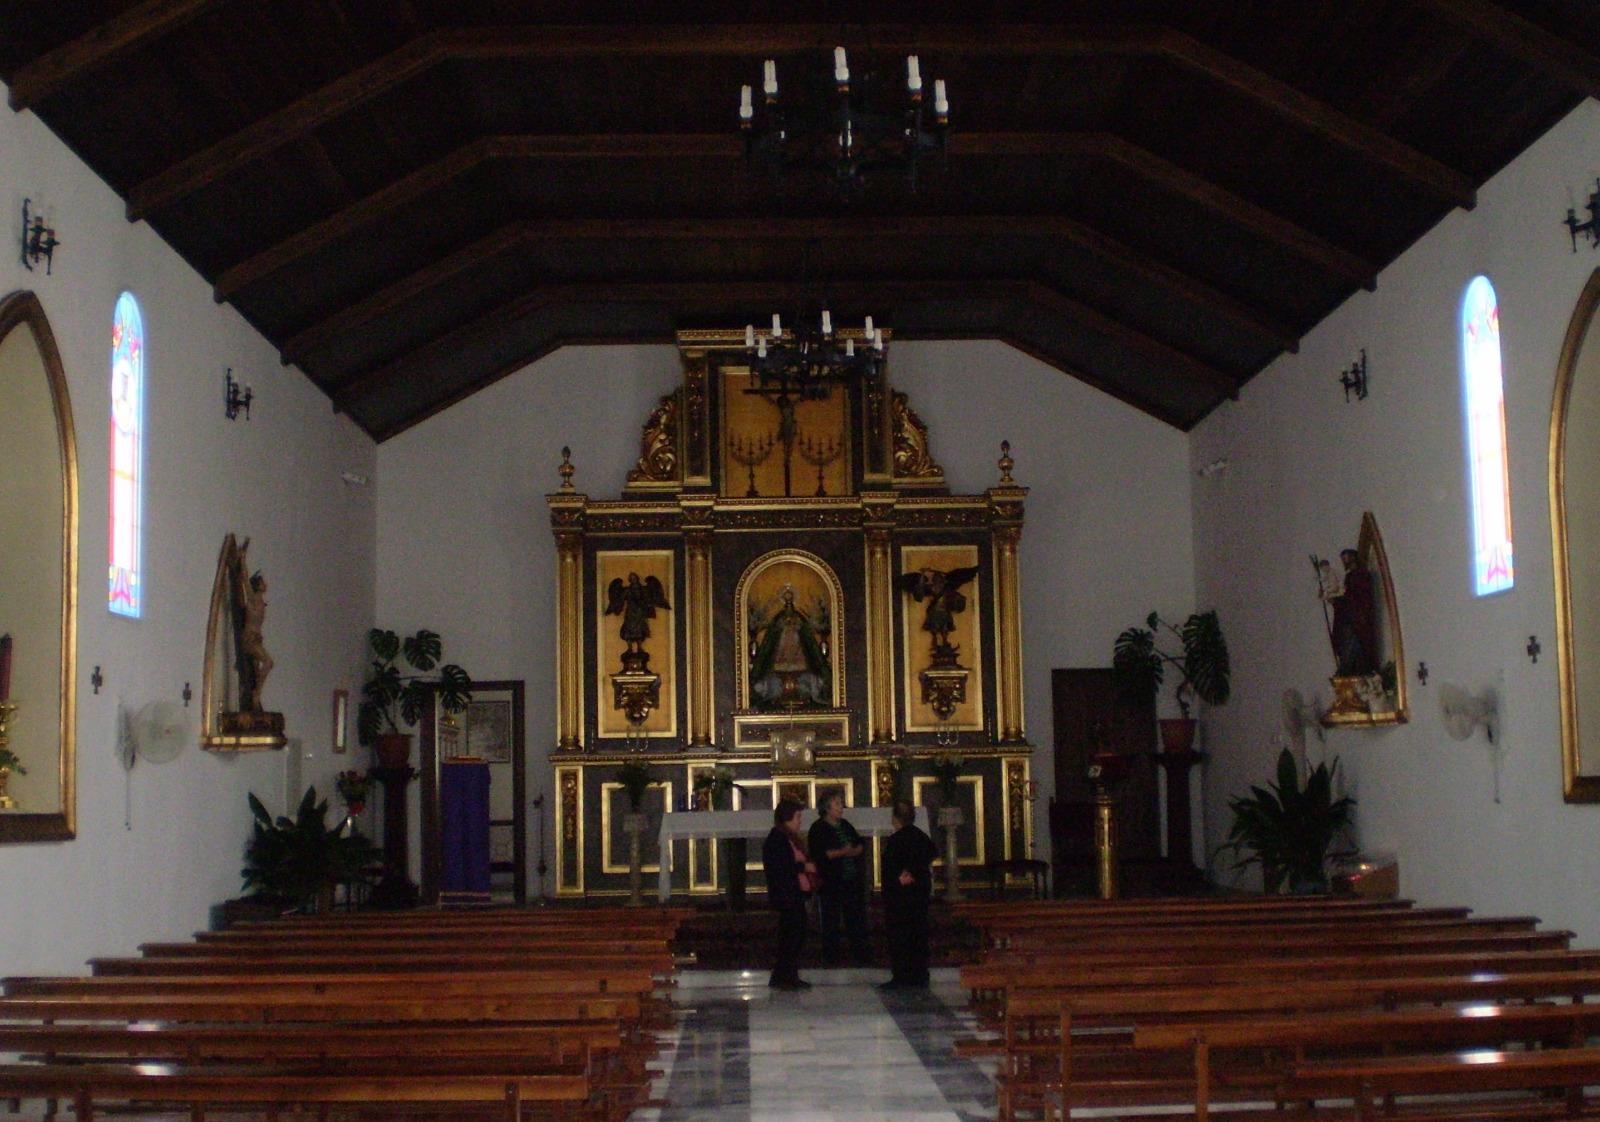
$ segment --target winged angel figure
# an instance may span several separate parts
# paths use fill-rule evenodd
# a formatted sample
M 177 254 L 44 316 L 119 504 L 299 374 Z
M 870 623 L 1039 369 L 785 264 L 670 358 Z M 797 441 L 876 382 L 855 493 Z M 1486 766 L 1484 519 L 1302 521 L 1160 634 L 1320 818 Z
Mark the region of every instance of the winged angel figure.
M 977 565 L 944 571 L 927 568 L 901 574 L 897 581 L 898 587 L 919 603 L 927 601 L 922 629 L 932 635 L 934 658 L 954 658 L 956 651 L 949 642 L 949 636 L 955 625 L 955 616 L 966 609 L 967 601 L 960 589 L 975 577 L 979 571 Z
M 661 582 L 656 576 L 651 575 L 642 580 L 636 572 L 629 572 L 626 584 L 621 578 L 614 578 L 608 585 L 606 615 L 621 615 L 623 619 L 619 637 L 625 641 L 629 653 L 640 653 L 644 642 L 650 637 L 649 620 L 654 619 L 657 609 L 671 610 Z

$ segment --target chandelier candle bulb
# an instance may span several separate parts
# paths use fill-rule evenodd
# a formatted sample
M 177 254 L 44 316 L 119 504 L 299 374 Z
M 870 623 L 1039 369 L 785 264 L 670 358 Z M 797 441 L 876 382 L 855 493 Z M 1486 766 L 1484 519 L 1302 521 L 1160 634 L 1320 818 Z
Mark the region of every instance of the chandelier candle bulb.
M 846 55 L 845 48 L 837 45 L 834 50 L 835 78 L 838 83 L 846 85 L 849 81 L 849 72 Z
M 776 74 L 775 60 L 767 59 L 763 63 L 764 69 L 763 89 L 766 97 L 772 99 L 776 97 L 778 92 L 778 86 Z
M 825 308 L 822 313 L 821 323 L 822 325 L 822 333 L 826 336 L 832 334 L 831 312 Z
M 774 313 L 772 317 L 772 334 L 774 338 L 781 337 L 782 333 L 781 319 L 779 313 Z
M 882 352 L 884 348 L 883 335 L 881 329 L 873 331 L 873 346 L 876 351 Z
M 935 113 L 942 118 L 948 114 L 949 108 L 947 97 L 945 79 L 935 79 Z
M 865 336 L 869 339 L 874 335 L 874 321 L 872 316 L 869 315 L 865 317 L 864 328 Z
M 853 357 L 855 353 L 855 345 L 853 339 L 847 338 L 845 352 L 847 357 Z
M 752 349 L 755 345 L 755 336 L 754 329 L 752 324 L 747 324 L 745 334 L 745 346 Z
M 765 335 L 758 336 L 757 347 L 757 355 L 761 358 L 765 358 L 767 354 L 767 340 Z
M 920 92 L 922 88 L 919 59 L 917 55 L 908 55 L 907 60 L 907 89 L 914 94 Z
M 740 117 L 742 121 L 748 122 L 753 119 L 752 87 L 748 85 L 741 86 Z

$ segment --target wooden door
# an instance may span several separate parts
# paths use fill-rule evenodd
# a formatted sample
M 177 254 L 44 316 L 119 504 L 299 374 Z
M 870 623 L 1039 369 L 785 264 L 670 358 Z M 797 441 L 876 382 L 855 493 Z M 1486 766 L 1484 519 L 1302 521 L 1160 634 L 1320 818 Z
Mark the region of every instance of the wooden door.
M 1117 812 L 1121 858 L 1124 862 L 1156 860 L 1160 857 L 1159 791 L 1152 755 L 1157 747 L 1154 698 L 1142 704 L 1127 700 L 1116 688 L 1111 668 L 1058 668 L 1052 670 L 1055 801 L 1052 828 L 1053 836 L 1059 824 L 1074 839 L 1083 832 L 1072 828 L 1077 817 L 1091 812 L 1094 790 L 1087 776 L 1090 755 L 1107 750 L 1132 757 L 1130 775 L 1122 790 Z M 1063 843 L 1069 851 L 1074 846 L 1064 837 Z

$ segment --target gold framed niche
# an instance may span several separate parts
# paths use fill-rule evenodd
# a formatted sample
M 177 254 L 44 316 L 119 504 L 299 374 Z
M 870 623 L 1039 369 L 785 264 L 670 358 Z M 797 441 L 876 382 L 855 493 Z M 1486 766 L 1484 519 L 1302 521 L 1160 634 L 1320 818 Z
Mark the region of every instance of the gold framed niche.
M 17 806 L 0 812 L 0 843 L 67 841 L 76 835 L 76 642 L 78 563 L 78 477 L 75 427 L 61 354 L 42 306 L 33 292 L 19 291 L 0 299 L 0 445 L 8 450 L 10 472 L 25 490 L 4 507 L 9 562 L 0 631 L 11 634 L 15 644 L 13 710 L 1 720 L 6 745 L 16 753 L 29 774 L 11 773 L 9 788 Z
M 674 738 L 678 736 L 677 681 L 676 677 L 678 598 L 675 582 L 675 555 L 671 549 L 597 551 L 595 555 L 597 609 L 595 613 L 597 662 L 594 688 L 597 712 L 596 739 Z M 633 573 L 643 581 L 653 577 L 659 580 L 672 607 L 655 609 L 655 616 L 648 621 L 651 634 L 643 648 L 651 655 L 649 669 L 659 676 L 659 701 L 636 729 L 621 710 L 614 707 L 611 677 L 622 670 L 622 655 L 627 645 L 620 637 L 622 617 L 605 615 L 609 585 L 615 578 L 627 583 Z
M 748 366 L 720 366 L 719 400 L 721 425 L 718 451 L 722 469 L 721 495 L 728 498 L 780 498 L 818 495 L 843 496 L 853 494 L 849 394 L 843 387 L 830 387 L 823 398 L 791 401 L 794 444 L 788 461 L 789 479 L 785 489 L 785 448 L 780 438 L 785 420 L 783 411 L 767 395 L 751 392 Z M 817 463 L 830 448 L 837 454 L 825 463 Z M 764 446 L 767 450 L 759 462 L 752 462 Z M 815 459 L 805 458 L 807 445 Z
M 225 753 L 279 750 L 286 746 L 288 739 L 280 732 L 227 732 L 222 728 L 221 714 L 237 710 L 239 700 L 235 691 L 237 676 L 234 671 L 237 644 L 233 618 L 230 573 L 241 551 L 234 534 L 227 533 L 220 551 L 209 604 L 202 675 L 200 747 L 206 751 Z
M 821 558 L 803 550 L 781 549 L 759 556 L 746 568 L 735 588 L 737 663 L 738 673 L 735 685 L 736 708 L 742 712 L 757 711 L 768 714 L 794 715 L 799 722 L 808 715 L 846 707 L 846 657 L 844 600 L 842 586 L 834 570 Z M 779 704 L 759 704 L 751 678 L 755 650 L 765 637 L 764 626 L 784 610 L 791 592 L 794 609 L 804 615 L 814 631 L 819 630 L 819 611 L 825 611 L 828 634 L 827 660 L 829 676 L 823 704 L 791 710 Z
M 986 664 L 981 619 L 984 592 L 981 571 L 961 591 L 968 604 L 965 610 L 954 615 L 950 642 L 957 647 L 960 665 L 969 670 L 965 687 L 965 700 L 957 705 L 948 725 L 942 724 L 931 706 L 925 702 L 919 674 L 931 665 L 930 636 L 922 628 L 928 601 L 918 603 L 908 593 L 896 590 L 901 610 L 902 672 L 901 690 L 906 732 L 936 732 L 946 728 L 956 732 L 984 730 L 984 668 Z M 979 547 L 975 544 L 907 545 L 900 549 L 900 576 L 926 568 L 942 571 L 979 566 Z
M 604 780 L 599 789 L 601 808 L 601 871 L 606 874 L 626 874 L 630 871 L 625 858 L 627 848 L 626 835 L 622 828 L 622 821 L 629 811 L 616 797 L 626 798 L 622 784 Z M 671 780 L 652 782 L 646 792 L 641 812 L 658 826 L 660 818 L 672 811 L 673 784 Z M 659 859 L 650 862 L 647 855 L 651 846 L 659 847 L 658 831 L 647 828 L 641 836 L 642 873 L 659 874 Z M 613 859 L 620 853 L 623 860 Z
M 987 862 L 985 834 L 986 830 L 983 777 L 975 775 L 963 775 L 958 778 L 958 806 L 964 811 L 965 821 L 957 830 L 958 847 L 957 862 L 961 867 L 983 867 Z M 928 807 L 930 820 L 933 824 L 932 834 L 940 854 L 933 864 L 936 869 L 943 869 L 945 848 L 942 828 L 937 825 L 937 813 L 926 797 L 927 789 L 937 784 L 936 777 L 924 775 L 912 777 L 912 801 L 914 806 Z
M 1402 627 L 1392 576 L 1382 538 L 1375 515 L 1368 511 L 1363 513 L 1356 550 L 1360 565 L 1375 576 L 1374 610 L 1378 613 L 1379 652 L 1378 661 L 1380 668 L 1391 663 L 1394 668 L 1395 688 L 1392 694 L 1375 689 L 1366 690 L 1362 709 L 1341 711 L 1339 703 L 1339 683 L 1350 679 L 1333 678 L 1336 705 L 1321 720 L 1324 727 L 1367 727 L 1400 725 L 1409 722 L 1408 689 Z
M 1600 555 L 1600 481 L 1592 467 L 1600 453 L 1600 337 L 1590 330 L 1600 309 L 1600 269 L 1594 270 L 1580 293 L 1566 332 L 1558 361 L 1550 421 L 1548 480 L 1552 532 L 1563 787 L 1563 798 L 1570 803 L 1600 803 L 1600 747 L 1586 748 L 1580 699 L 1599 697 L 1600 681 L 1600 573 L 1589 560 Z M 1600 727 L 1596 706 L 1591 704 L 1590 727 Z

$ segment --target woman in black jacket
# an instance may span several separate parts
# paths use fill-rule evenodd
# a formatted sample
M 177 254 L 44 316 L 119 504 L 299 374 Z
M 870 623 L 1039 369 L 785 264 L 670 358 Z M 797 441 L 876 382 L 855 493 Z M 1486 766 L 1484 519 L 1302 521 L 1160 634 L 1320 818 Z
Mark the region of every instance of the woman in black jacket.
M 807 856 L 803 839 L 799 831 L 802 807 L 796 802 L 784 798 L 774 810 L 775 825 L 763 844 L 763 863 L 769 904 L 778 913 L 778 947 L 769 987 L 782 990 L 802 990 L 811 987 L 798 976 L 798 962 L 806 931 L 806 902 L 815 886 L 817 869 Z

